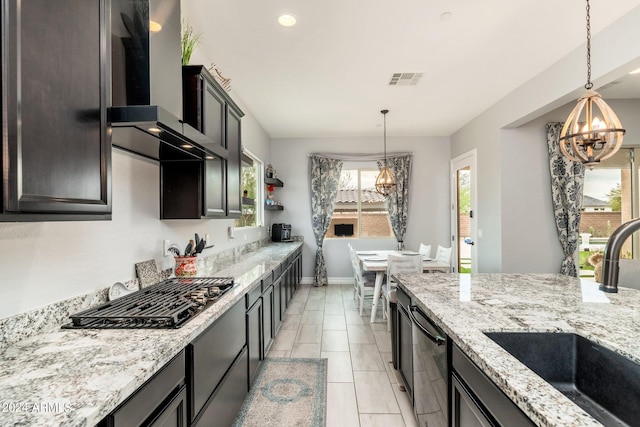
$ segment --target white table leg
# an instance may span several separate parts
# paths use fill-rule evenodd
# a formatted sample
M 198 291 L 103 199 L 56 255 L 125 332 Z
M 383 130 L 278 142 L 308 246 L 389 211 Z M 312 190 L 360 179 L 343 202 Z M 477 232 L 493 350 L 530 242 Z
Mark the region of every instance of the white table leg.
M 383 280 L 385 273 L 384 271 L 377 271 L 376 275 L 372 306 L 371 316 L 370 323 L 374 323 L 376 315 L 377 304 L 381 294 L 381 289 Z

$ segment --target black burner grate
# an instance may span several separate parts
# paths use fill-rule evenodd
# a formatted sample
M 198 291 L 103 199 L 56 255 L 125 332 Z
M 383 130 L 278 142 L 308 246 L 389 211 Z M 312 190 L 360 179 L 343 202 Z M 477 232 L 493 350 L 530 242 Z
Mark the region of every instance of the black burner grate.
M 162 282 L 70 316 L 72 322 L 63 326 L 63 328 L 75 328 L 120 329 L 143 328 L 158 329 L 179 328 L 208 306 L 217 300 L 234 285 L 233 278 L 173 278 Z

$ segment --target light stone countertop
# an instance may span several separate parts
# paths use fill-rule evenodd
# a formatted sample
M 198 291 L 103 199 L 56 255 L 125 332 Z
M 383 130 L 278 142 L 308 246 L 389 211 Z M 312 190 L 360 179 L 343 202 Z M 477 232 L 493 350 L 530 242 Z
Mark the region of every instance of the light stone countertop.
M 2 350 L 0 358 L 0 426 L 62 426 L 66 427 L 93 426 L 98 423 L 233 305 L 242 300 L 246 292 L 302 245 L 302 242 L 270 244 L 244 255 L 235 263 L 222 270 L 198 272 L 200 276 L 234 277 L 236 285 L 219 300 L 179 329 L 163 330 L 101 330 L 89 329 L 79 330 L 59 329 L 22 340 Z
M 483 332 L 571 332 L 582 336 L 640 363 L 640 291 L 621 287 L 616 295 L 600 292 L 597 283 L 551 274 L 425 274 L 420 275 L 397 275 L 402 288 L 417 299 L 417 303 L 447 334 L 524 413 L 539 426 L 600 426 L 601 424 L 483 334 Z

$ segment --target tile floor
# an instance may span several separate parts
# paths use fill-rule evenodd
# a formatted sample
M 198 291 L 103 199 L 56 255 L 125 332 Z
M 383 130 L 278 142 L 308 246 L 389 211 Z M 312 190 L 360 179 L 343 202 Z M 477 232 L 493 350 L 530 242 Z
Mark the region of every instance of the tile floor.
M 369 322 L 371 302 L 366 302 L 363 316 L 359 315 L 356 301 L 353 297 L 353 285 L 330 285 L 322 287 L 303 285 L 298 288 L 287 310 L 280 330 L 267 356 L 276 357 L 320 357 L 328 359 L 327 409 L 326 427 L 394 427 L 398 426 L 417 427 L 410 402 L 405 392 L 399 390 L 389 363 L 391 359 L 391 338 L 379 309 L 375 324 Z

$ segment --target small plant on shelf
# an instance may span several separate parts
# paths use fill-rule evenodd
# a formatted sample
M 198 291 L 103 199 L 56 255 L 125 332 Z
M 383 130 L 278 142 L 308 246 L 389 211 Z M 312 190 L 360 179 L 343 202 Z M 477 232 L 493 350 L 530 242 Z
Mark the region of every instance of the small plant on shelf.
M 182 23 L 182 65 L 189 65 L 192 54 L 195 48 L 198 44 L 202 35 L 201 33 L 194 33 L 193 27 L 191 25 L 185 18 Z

